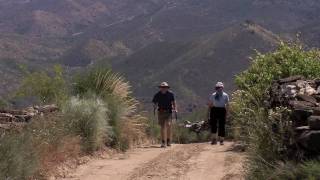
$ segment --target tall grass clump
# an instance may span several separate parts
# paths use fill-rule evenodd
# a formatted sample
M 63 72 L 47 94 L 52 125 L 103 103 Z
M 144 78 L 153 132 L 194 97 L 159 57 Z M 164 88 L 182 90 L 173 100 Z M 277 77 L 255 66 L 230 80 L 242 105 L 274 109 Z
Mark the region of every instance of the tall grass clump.
M 288 109 L 280 107 L 271 110 L 266 107 L 265 102 L 268 98 L 268 90 L 274 80 L 295 75 L 301 75 L 309 79 L 320 77 L 320 54 L 318 50 L 305 50 L 304 47 L 297 43 L 280 43 L 278 49 L 273 52 L 263 54 L 259 53 L 252 59 L 252 63 L 250 67 L 236 77 L 236 83 L 239 89 L 233 94 L 233 98 L 231 104 L 232 113 L 233 135 L 238 139 L 244 142 L 248 145 L 248 153 L 249 151 L 247 171 L 248 179 L 264 179 L 270 176 L 266 169 L 274 170 L 279 165 L 279 161 L 284 161 L 288 160 L 287 144 L 290 140 L 291 131 L 288 117 L 290 112 Z
M 89 98 L 83 99 L 72 97 L 66 104 L 63 108 L 64 119 L 68 122 L 68 127 L 75 135 L 79 135 L 81 139 L 82 143 L 81 144 L 85 152 L 92 152 L 102 147 L 108 142 L 111 135 L 111 128 L 109 125 L 108 109 L 104 102 L 98 98 Z
M 46 114 L 34 117 L 29 123 L 24 126 L 19 126 L 9 130 L 0 129 L 0 179 L 47 179 L 51 172 L 55 171 L 59 164 L 71 158 L 76 158 L 83 154 L 90 154 L 106 145 L 114 147 L 121 150 L 125 150 L 134 144 L 141 143 L 145 140 L 148 126 L 146 118 L 138 113 L 138 102 L 132 97 L 129 84 L 119 75 L 114 73 L 108 69 L 95 69 L 78 75 L 71 84 L 75 85 L 71 90 L 64 79 L 61 66 L 55 66 L 53 73 L 43 71 L 39 72 L 28 73 L 23 81 L 21 86 L 16 94 L 21 97 L 32 97 L 38 99 L 38 103 L 43 104 L 54 103 L 59 106 L 60 111 L 55 113 Z
M 36 118 L 26 126 L 1 132 L 0 137 L 0 179 L 11 179 L 15 180 L 26 179 L 46 179 L 49 172 L 55 170 L 58 164 L 69 158 L 73 158 L 78 156 L 80 152 L 79 147 L 80 142 L 77 137 L 70 133 L 67 122 L 60 113 L 52 115 L 46 115 Z
M 131 92 L 129 83 L 125 81 L 123 77 L 113 72 L 109 69 L 105 69 L 93 69 L 84 74 L 78 75 L 75 79 L 74 93 L 82 97 L 92 94 L 100 98 L 107 104 L 108 110 L 109 123 L 112 128 L 112 140 L 109 145 L 116 147 L 122 150 L 127 149 L 132 143 L 140 141 L 138 140 L 144 138 L 147 124 L 145 118 L 137 114 L 138 102 L 131 96 Z

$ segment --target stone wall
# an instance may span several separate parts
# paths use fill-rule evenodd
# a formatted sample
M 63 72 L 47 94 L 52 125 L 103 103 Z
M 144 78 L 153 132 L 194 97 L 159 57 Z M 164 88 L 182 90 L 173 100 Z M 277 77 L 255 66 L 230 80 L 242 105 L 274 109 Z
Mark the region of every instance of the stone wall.
M 290 118 L 292 126 L 294 143 L 297 147 L 295 147 L 309 154 L 320 154 L 320 80 L 308 80 L 303 77 L 299 76 L 294 76 L 283 79 L 281 79 L 273 83 L 269 93 L 270 97 L 269 102 L 270 108 L 280 107 L 288 107 L 291 111 L 291 116 Z
M 25 125 L 29 122 L 36 116 L 40 116 L 47 113 L 51 113 L 57 111 L 58 111 L 58 107 L 55 105 L 46 105 L 42 106 L 36 106 L 25 108 L 27 109 L 20 110 L 0 109 L 0 129 L 11 129 L 15 127 L 20 127 Z

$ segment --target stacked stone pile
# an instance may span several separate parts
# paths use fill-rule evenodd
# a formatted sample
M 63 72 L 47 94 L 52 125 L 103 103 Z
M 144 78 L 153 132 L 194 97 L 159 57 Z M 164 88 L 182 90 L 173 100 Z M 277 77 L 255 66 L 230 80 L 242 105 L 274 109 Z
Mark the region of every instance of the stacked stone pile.
M 292 127 L 294 131 L 295 136 L 294 138 L 297 143 L 299 147 L 307 152 L 314 154 L 320 154 L 320 79 L 312 80 L 307 80 L 301 76 L 294 76 L 283 79 L 274 82 L 270 90 L 270 101 L 269 101 L 271 108 L 278 107 L 287 107 L 292 110 L 291 117 Z
M 25 109 L 21 110 L 14 110 L 4 109 L 0 109 L 0 129 L 9 129 L 13 127 L 20 126 L 22 126 L 26 124 L 32 120 L 32 118 L 36 116 L 54 112 L 57 111 L 58 111 L 58 107 L 55 105 L 46 105 L 42 106 L 39 106 L 29 107 Z
M 195 122 L 193 123 L 189 121 L 185 121 L 184 127 L 189 129 L 189 130 L 194 132 L 198 134 L 202 133 L 200 132 L 203 131 L 208 130 L 210 126 L 208 122 L 209 121 L 203 121 Z

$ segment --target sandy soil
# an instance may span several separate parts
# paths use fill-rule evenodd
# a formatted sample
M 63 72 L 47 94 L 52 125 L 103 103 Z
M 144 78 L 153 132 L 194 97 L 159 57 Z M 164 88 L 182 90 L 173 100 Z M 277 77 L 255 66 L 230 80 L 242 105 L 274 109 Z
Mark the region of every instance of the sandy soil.
M 64 180 L 139 180 L 151 179 L 156 180 L 168 179 L 199 180 L 206 180 L 210 179 L 215 180 L 237 180 L 242 179 L 242 167 L 243 155 L 244 154 L 232 151 L 232 143 L 228 142 L 223 146 L 218 145 L 212 146 L 209 144 L 205 143 L 181 145 L 173 145 L 172 147 L 164 149 L 153 146 L 135 149 L 127 153 L 115 157 L 111 159 L 101 159 L 91 161 L 81 166 L 73 173 L 67 176 Z

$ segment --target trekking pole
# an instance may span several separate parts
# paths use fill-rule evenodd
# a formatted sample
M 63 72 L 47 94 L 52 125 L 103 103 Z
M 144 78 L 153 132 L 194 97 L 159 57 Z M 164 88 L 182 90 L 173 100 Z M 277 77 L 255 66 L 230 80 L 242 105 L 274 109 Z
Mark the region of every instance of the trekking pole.
M 153 138 L 155 137 L 156 133 L 154 130 L 155 129 L 155 125 L 156 113 L 156 107 L 154 104 L 154 108 L 153 111 L 154 117 L 152 121 L 152 132 L 153 130 L 152 135 L 155 136 L 151 139 L 154 139 L 152 140 L 152 144 L 153 144 L 157 143 L 154 141 L 157 141 Z
M 175 112 L 175 119 L 177 123 L 178 121 L 178 114 L 176 110 Z
M 177 135 L 177 137 L 178 143 L 182 143 L 180 141 L 180 127 L 178 123 L 178 115 L 176 110 L 175 113 L 175 123 L 177 130 L 178 137 Z
M 156 106 L 154 104 L 154 110 L 153 111 L 154 115 L 153 122 L 153 128 L 155 124 L 156 114 Z

